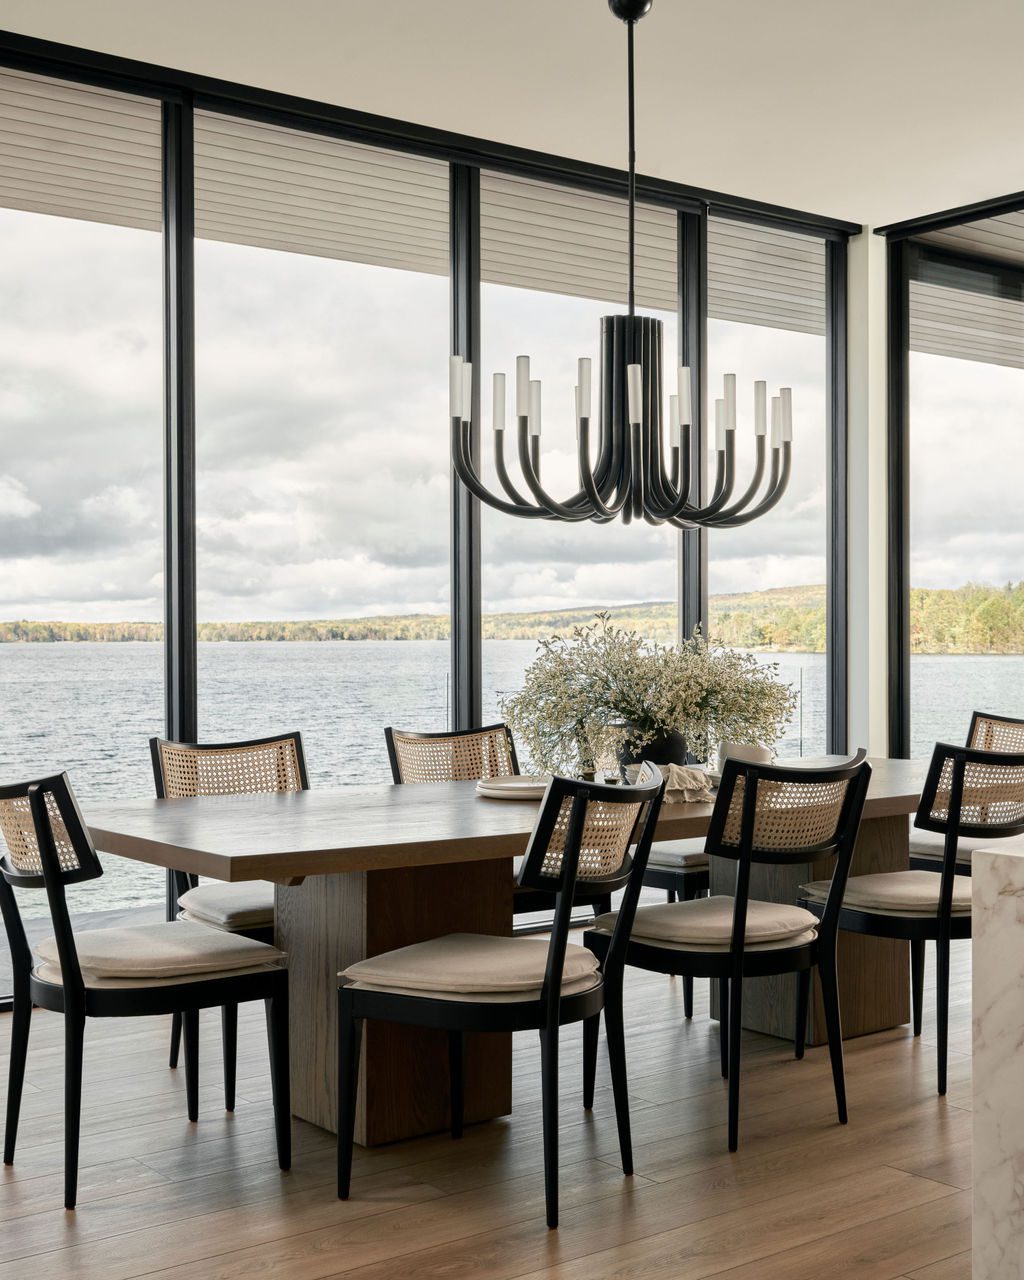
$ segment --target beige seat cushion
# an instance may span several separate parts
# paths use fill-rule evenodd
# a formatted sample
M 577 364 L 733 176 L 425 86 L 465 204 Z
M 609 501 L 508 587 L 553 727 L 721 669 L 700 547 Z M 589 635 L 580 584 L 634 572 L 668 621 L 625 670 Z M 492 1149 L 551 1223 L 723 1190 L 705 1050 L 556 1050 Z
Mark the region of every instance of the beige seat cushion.
M 286 955 L 273 946 L 199 924 L 174 922 L 76 932 L 75 941 L 82 970 L 100 978 L 159 979 L 202 975 L 249 968 L 271 963 L 281 964 Z M 46 963 L 60 966 L 55 938 L 48 938 L 38 945 L 37 952 Z
M 544 939 L 512 938 L 473 934 L 451 934 L 368 958 L 349 966 L 341 976 L 364 986 L 402 990 L 411 993 L 437 997 L 441 994 L 521 993 L 538 992 L 542 987 L 549 945 Z M 587 981 L 592 985 L 597 980 L 598 960 L 588 949 L 570 943 L 566 949 L 562 987 Z
M 631 937 L 639 942 L 662 943 L 691 950 L 728 950 L 731 943 L 734 903 L 732 897 L 717 895 L 712 897 L 684 902 L 645 905 L 637 909 Z M 792 946 L 811 941 L 816 935 L 818 920 L 811 912 L 793 905 L 749 900 L 745 944 L 747 948 L 779 944 Z M 599 917 L 592 927 L 604 932 L 613 931 L 618 914 L 614 912 Z
M 162 978 L 119 978 L 101 977 L 83 970 L 82 974 L 85 987 L 89 989 L 147 989 L 242 977 L 254 974 L 266 974 L 282 968 L 280 962 L 241 969 L 231 969 L 214 972 Z M 58 965 L 44 962 L 35 967 L 33 971 L 38 980 L 62 986 L 62 974 Z
M 648 865 L 662 868 L 681 869 L 690 869 L 708 866 L 708 857 L 704 850 L 705 842 L 703 838 L 658 841 L 652 846 Z
M 941 875 L 928 870 L 910 870 L 849 877 L 844 898 L 844 907 L 902 915 L 934 915 L 938 906 Z M 968 877 L 959 876 L 954 878 L 953 912 L 957 914 L 969 914 L 971 909 L 971 883 Z M 811 899 L 823 902 L 828 894 L 829 881 L 817 881 L 802 887 L 801 892 Z
M 910 852 L 912 856 L 928 858 L 940 863 L 944 855 L 945 834 L 915 828 L 911 822 L 909 841 Z M 973 852 L 977 849 L 995 846 L 999 841 L 977 838 L 959 837 L 956 862 L 970 864 Z
M 179 904 L 188 919 L 230 931 L 273 926 L 275 909 L 274 887 L 270 883 L 259 881 L 231 884 L 214 881 L 189 890 L 179 898 Z
M 469 1003 L 516 1003 L 539 999 L 542 990 L 541 986 L 513 992 L 495 992 L 425 991 L 420 989 L 386 986 L 365 982 L 350 983 L 351 988 L 421 998 Z M 561 992 L 563 997 L 579 994 L 591 989 L 599 983 L 600 975 L 595 972 L 587 977 L 571 983 L 563 981 Z

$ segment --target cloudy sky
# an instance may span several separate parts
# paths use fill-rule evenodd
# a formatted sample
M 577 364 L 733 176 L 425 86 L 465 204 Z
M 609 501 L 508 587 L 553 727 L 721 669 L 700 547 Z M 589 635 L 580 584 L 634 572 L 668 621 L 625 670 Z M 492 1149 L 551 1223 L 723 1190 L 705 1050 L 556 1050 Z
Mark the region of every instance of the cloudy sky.
M 447 279 L 211 242 L 197 244 L 198 422 L 198 550 L 201 619 L 327 618 L 448 608 Z M 156 234 L 0 210 L 0 618 L 158 619 L 161 613 L 161 250 Z M 1013 511 L 1017 477 L 993 461 L 1009 455 L 1024 384 L 1022 371 L 914 356 L 914 583 L 932 586 L 1020 577 L 1021 525 L 994 531 L 978 523 L 979 499 L 994 510 Z M 789 492 L 775 513 L 747 529 L 717 532 L 711 540 L 712 591 L 735 591 L 824 580 L 824 341 L 817 337 L 712 321 L 710 333 L 712 387 L 728 369 L 739 374 L 741 441 L 749 450 L 751 386 L 757 376 L 794 386 L 795 472 Z M 670 531 L 646 528 L 537 526 L 484 511 L 484 607 L 495 610 L 669 599 L 674 593 L 676 538 Z M 484 422 L 489 424 L 490 374 L 528 350 L 545 389 L 544 476 L 556 492 L 572 487 L 572 387 L 578 355 L 597 355 L 598 319 L 620 306 L 485 285 L 483 293 Z

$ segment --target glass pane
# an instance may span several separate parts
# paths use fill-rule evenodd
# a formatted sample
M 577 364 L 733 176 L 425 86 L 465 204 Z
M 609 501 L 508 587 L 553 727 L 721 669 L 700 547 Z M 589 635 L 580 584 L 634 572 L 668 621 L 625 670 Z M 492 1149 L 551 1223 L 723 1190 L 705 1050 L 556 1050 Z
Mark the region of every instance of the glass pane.
M 754 654 L 758 661 L 777 664 L 779 676 L 797 692 L 797 710 L 776 749 L 781 756 L 820 755 L 826 751 L 825 583 L 826 579 L 826 344 L 824 334 L 824 256 L 822 243 L 786 233 L 743 228 L 713 219 L 709 222 L 709 263 L 711 311 L 708 327 L 709 370 L 708 421 L 714 423 L 714 400 L 723 396 L 723 374 L 737 374 L 737 486 L 742 492 L 753 472 L 753 383 L 767 380 L 769 397 L 782 385 L 793 388 L 793 465 L 788 489 L 773 511 L 743 527 L 709 532 L 709 635 L 713 641 Z
M 207 231 L 242 242 L 202 239 L 196 245 L 199 652 L 199 723 L 201 740 L 231 741 L 297 729 L 303 733 L 311 786 L 390 780 L 382 729 L 389 724 L 430 731 L 448 725 L 449 493 L 447 386 L 449 285 L 398 226 L 387 229 L 383 202 L 405 182 L 399 156 L 371 191 L 352 167 L 388 155 L 319 139 L 318 181 L 330 185 L 322 228 L 278 226 L 273 236 L 246 222 L 247 206 L 233 204 L 236 168 L 197 131 L 197 207 L 206 209 Z M 249 166 L 282 160 L 273 185 L 260 188 L 269 206 L 294 198 L 305 171 L 286 168 L 306 145 L 306 135 L 231 122 Z M 447 237 L 447 170 L 438 165 L 444 197 L 435 216 Z M 367 248 L 366 227 L 380 205 L 379 242 Z M 374 261 L 351 261 L 360 243 Z

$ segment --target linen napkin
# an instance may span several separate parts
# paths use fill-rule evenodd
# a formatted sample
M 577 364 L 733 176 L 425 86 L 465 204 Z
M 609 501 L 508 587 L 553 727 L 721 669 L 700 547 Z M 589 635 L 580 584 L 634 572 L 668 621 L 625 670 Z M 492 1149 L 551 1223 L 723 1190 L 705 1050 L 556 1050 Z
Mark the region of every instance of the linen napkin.
M 665 801 L 671 803 L 706 801 L 710 799 L 711 781 L 707 773 L 696 768 L 674 764 L 660 766 L 666 779 Z

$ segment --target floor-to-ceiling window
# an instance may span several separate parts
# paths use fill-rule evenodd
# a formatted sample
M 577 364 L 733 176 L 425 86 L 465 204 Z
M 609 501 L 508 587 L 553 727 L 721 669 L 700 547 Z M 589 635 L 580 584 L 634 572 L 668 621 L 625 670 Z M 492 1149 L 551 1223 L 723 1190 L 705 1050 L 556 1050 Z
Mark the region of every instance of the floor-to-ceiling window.
M 301 729 L 313 785 L 382 781 L 389 776 L 383 726 L 436 730 L 447 727 L 449 697 L 448 170 L 445 164 L 218 115 L 196 113 L 197 545 L 199 641 L 199 729 L 202 740 L 223 741 Z
M 160 106 L 153 101 L 0 69 L 0 703 L 0 779 L 9 782 L 66 770 L 87 814 L 91 802 L 153 793 L 147 738 L 163 730 L 162 593 L 162 411 Z M 73 906 L 90 909 L 121 907 L 163 898 L 163 872 L 110 856 L 102 880 L 71 891 Z M 21 906 L 30 915 L 47 911 L 43 894 L 25 894 Z
M 622 200 L 484 172 L 481 177 L 480 207 L 482 463 L 484 478 L 493 491 L 501 493 L 493 468 L 491 440 L 492 374 L 506 374 L 508 422 L 513 425 L 516 356 L 531 356 L 531 377 L 542 380 L 542 482 L 555 497 L 567 497 L 579 488 L 574 395 L 579 357 L 591 357 L 596 395 L 601 316 L 626 312 L 626 207 Z M 485 508 L 482 513 L 483 721 L 497 719 L 500 695 L 516 691 L 542 637 L 592 619 L 595 612 L 610 610 L 618 623 L 666 643 L 678 638 L 677 583 L 678 531 L 638 523 L 601 525 L 527 521 Z M 662 319 L 666 392 L 677 365 L 677 216 L 673 211 L 640 206 L 637 235 L 637 310 Z M 509 430 L 509 468 L 517 476 L 514 431 Z
M 1020 423 L 1024 408 L 1024 268 L 1007 264 L 1006 268 L 947 257 L 941 250 L 911 250 L 909 401 L 911 755 L 927 755 L 936 741 L 965 742 L 973 709 L 1024 717 L 1024 518 L 1020 514 L 1018 466 Z M 1024 231 L 1005 226 L 1010 243 Z
M 793 390 L 793 470 L 786 494 L 771 512 L 744 527 L 708 532 L 709 635 L 712 641 L 755 653 L 759 660 L 776 664 L 780 675 L 799 695 L 794 716 L 778 748 L 780 755 L 821 754 L 826 750 L 826 563 L 827 442 L 825 306 L 825 245 L 819 238 L 711 217 L 708 228 L 708 421 L 713 424 L 715 399 L 723 396 L 722 381 L 726 372 L 738 375 L 737 491 L 741 492 L 754 472 L 753 399 L 755 380 L 767 381 L 769 398 L 785 385 Z

